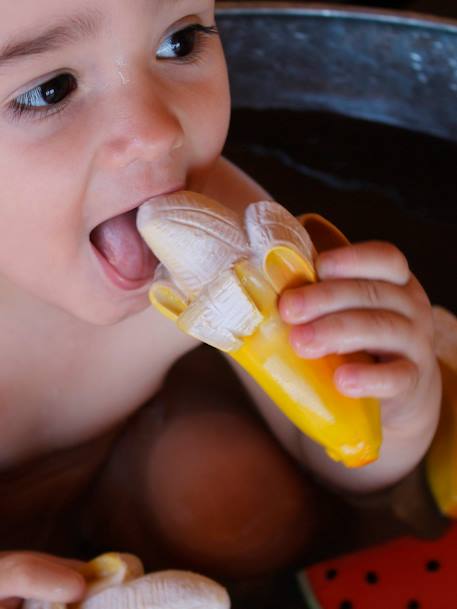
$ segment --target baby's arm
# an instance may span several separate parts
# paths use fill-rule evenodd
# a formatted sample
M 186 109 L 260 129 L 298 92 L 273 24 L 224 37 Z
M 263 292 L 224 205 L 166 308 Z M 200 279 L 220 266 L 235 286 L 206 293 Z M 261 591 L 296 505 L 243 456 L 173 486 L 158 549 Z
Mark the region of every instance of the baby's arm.
M 19 607 L 22 599 L 36 599 L 49 602 L 62 603 L 76 602 L 82 599 L 85 593 L 85 581 L 83 577 L 78 571 L 79 562 L 34 552 L 1 552 L 0 557 L 0 608 L 10 609 Z
M 284 295 L 280 302 L 280 310 L 284 320 L 295 327 L 292 333 L 294 347 L 300 356 L 313 358 L 330 353 L 348 353 L 361 350 L 373 353 L 378 361 L 370 366 L 346 366 L 338 371 L 335 379 L 341 392 L 350 395 L 368 395 L 377 397 L 382 401 L 383 441 L 380 457 L 376 462 L 359 469 L 348 469 L 328 458 L 323 448 L 301 434 L 258 387 L 246 373 L 236 367 L 237 372 L 263 415 L 282 444 L 299 460 L 331 484 L 347 491 L 368 492 L 392 484 L 414 469 L 427 450 L 437 425 L 441 393 L 441 380 L 433 346 L 433 324 L 430 303 L 418 281 L 410 272 L 404 256 L 391 244 L 375 242 L 350 246 L 322 254 L 317 261 L 320 282 Z M 209 195 L 232 207 L 236 199 L 240 212 L 249 202 L 273 198 L 238 169 L 223 162 Z M 305 332 L 312 329 L 316 332 L 314 340 L 305 345 Z M 291 304 L 293 297 L 298 306 L 297 312 L 292 311 Z M 342 388 L 345 381 L 357 386 Z

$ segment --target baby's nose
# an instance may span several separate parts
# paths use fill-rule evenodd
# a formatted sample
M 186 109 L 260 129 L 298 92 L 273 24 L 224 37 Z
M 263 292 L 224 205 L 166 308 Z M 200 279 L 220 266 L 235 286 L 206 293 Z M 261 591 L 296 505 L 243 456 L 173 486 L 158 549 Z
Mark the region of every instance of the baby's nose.
M 183 128 L 180 120 L 166 96 L 161 96 L 154 85 L 140 88 L 127 85 L 124 90 L 117 95 L 113 111 L 109 111 L 102 119 L 104 133 L 101 146 L 99 146 L 98 155 L 99 163 L 106 168 L 122 168 L 136 161 L 147 161 L 152 162 L 160 159 L 165 161 L 183 146 L 184 136 Z

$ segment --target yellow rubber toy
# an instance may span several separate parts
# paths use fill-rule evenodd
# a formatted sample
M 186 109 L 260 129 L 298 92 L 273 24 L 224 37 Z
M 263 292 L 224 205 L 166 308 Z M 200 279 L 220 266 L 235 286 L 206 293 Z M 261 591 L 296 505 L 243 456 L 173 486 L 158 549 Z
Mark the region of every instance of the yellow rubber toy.
M 266 252 L 261 269 L 252 263 L 252 259 L 240 259 L 231 266 L 232 277 L 225 284 L 218 276 L 213 283 L 219 282 L 222 287 L 209 295 L 205 292 L 204 297 L 213 305 L 214 298 L 237 282 L 236 288 L 246 302 L 246 309 L 251 307 L 256 316 L 251 326 L 239 337 L 237 349 L 224 349 L 263 389 L 294 424 L 307 435 L 323 446 L 331 458 L 349 467 L 360 467 L 376 459 L 381 445 L 381 427 L 379 402 L 373 398 L 348 398 L 337 391 L 333 379 L 335 371 L 341 364 L 356 361 L 367 361 L 368 356 L 361 354 L 346 356 L 333 355 L 311 360 L 302 359 L 293 351 L 288 336 L 290 328 L 280 318 L 277 306 L 278 296 L 285 289 L 317 281 L 313 261 L 305 258 L 292 246 L 277 243 Z M 174 321 L 181 330 L 202 340 L 201 335 L 192 333 L 192 324 L 198 315 L 206 322 L 204 307 L 194 306 L 204 300 L 200 295 L 187 298 L 169 282 L 157 282 L 150 290 L 150 300 L 159 311 Z M 343 235 L 334 227 L 318 215 L 302 216 L 302 222 L 315 241 L 314 245 L 319 250 L 347 243 Z M 153 231 L 148 229 L 154 221 L 155 208 L 152 202 L 147 220 L 143 221 L 140 231 L 152 250 L 161 258 L 155 251 Z M 196 222 L 194 215 L 189 221 L 194 231 Z M 193 318 L 189 313 L 192 306 L 197 312 Z M 230 318 L 230 310 L 225 315 Z M 203 209 L 207 216 L 209 210 Z

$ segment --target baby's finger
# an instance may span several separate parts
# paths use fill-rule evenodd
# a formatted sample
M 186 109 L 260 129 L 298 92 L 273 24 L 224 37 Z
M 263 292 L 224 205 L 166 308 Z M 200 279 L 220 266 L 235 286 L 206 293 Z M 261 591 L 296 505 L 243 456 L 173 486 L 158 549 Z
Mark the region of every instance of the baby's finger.
M 337 369 L 334 376 L 335 384 L 340 392 L 350 397 L 375 397 L 381 399 L 392 398 L 412 389 L 416 386 L 419 376 L 417 366 L 408 360 L 401 358 L 394 361 L 386 363 L 362 364 L 344 364 Z
M 378 310 L 351 310 L 328 315 L 308 324 L 293 326 L 290 333 L 290 341 L 295 351 L 302 357 L 311 359 L 321 357 L 330 353 L 343 354 L 364 351 L 376 354 L 394 354 L 398 356 L 404 356 L 414 362 L 424 355 L 426 347 L 424 338 L 417 330 L 412 322 L 407 318 L 394 312 Z
M 405 285 L 410 280 L 410 270 L 405 256 L 392 244 L 385 242 L 371 241 L 343 247 L 321 253 L 316 260 L 316 266 L 318 274 L 321 279 L 342 278 L 354 278 L 380 280 L 394 283 L 400 285 Z
M 21 556 L 31 556 L 43 559 L 43 560 L 62 565 L 76 571 L 80 571 L 84 569 L 84 568 L 87 563 L 81 560 L 73 558 L 68 558 L 45 553 L 43 552 L 34 552 L 20 551 L 14 553 L 10 552 L 0 551 L 0 559 L 13 554 Z
M 291 324 L 304 323 L 328 314 L 351 309 L 381 309 L 394 311 L 410 318 L 416 314 L 415 302 L 410 298 L 404 287 L 382 281 L 353 279 L 336 279 L 309 285 L 284 292 L 279 301 L 279 311 L 285 322 Z
M 56 562 L 75 571 L 82 572 L 88 563 L 77 559 L 57 557 L 51 556 L 48 557 L 52 560 L 56 559 Z
M 16 552 L 0 555 L 0 599 L 8 599 L 12 597 L 29 598 L 53 602 L 60 602 L 64 603 L 78 601 L 85 592 L 85 582 L 83 576 L 72 569 L 40 555 L 26 552 Z

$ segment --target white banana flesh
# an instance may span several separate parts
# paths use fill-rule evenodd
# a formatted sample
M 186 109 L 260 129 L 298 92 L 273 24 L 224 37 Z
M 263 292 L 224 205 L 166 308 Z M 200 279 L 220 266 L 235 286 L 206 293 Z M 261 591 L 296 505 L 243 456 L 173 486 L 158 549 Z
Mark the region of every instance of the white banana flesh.
M 234 351 L 240 347 L 242 338 L 252 335 L 264 317 L 248 293 L 243 289 L 242 282 L 235 270 L 237 263 L 248 261 L 252 262 L 253 273 L 258 266 L 274 277 L 274 270 L 268 259 L 274 249 L 283 247 L 296 254 L 297 260 L 314 275 L 312 262 L 314 250 L 311 240 L 298 220 L 277 203 L 266 201 L 253 204 L 248 207 L 244 223 L 234 213 L 215 201 L 196 193 L 181 192 L 143 204 L 138 211 L 137 224 L 139 232 L 161 262 L 155 276 L 150 295 L 159 307 L 164 295 L 181 302 L 178 326 L 186 333 L 223 351 Z M 258 280 L 266 283 L 263 277 Z

